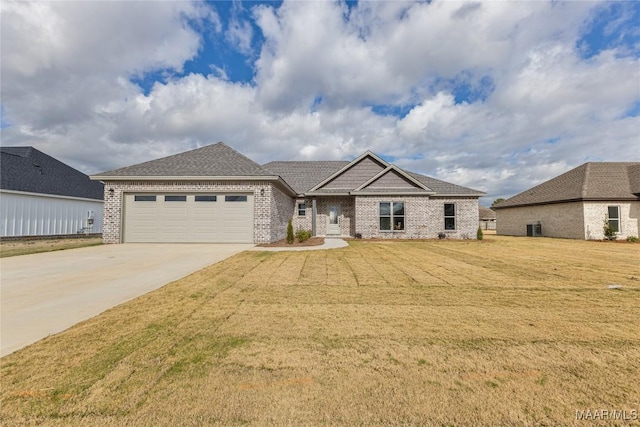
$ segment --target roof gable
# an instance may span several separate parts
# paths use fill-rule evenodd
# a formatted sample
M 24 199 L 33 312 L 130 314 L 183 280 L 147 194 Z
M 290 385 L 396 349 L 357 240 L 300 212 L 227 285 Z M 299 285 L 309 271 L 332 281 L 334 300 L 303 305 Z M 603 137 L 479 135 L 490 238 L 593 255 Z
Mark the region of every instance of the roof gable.
M 368 151 L 357 158 L 311 189 L 311 191 L 334 190 L 343 190 L 348 191 L 353 190 L 371 179 L 390 165 L 385 161 L 369 151 Z
M 104 196 L 104 185 L 99 182 L 91 181 L 87 175 L 32 147 L 0 147 L 0 189 L 7 190 L 43 194 L 55 195 L 103 200 Z
M 154 160 L 94 175 L 93 179 L 125 177 L 234 177 L 240 176 L 247 177 L 273 176 L 273 174 L 265 169 L 257 163 L 223 143 L 219 142 L 196 149 Z
M 638 183 L 640 173 L 636 171 L 640 163 L 635 162 L 590 162 L 582 165 L 520 193 L 496 205 L 497 209 L 511 207 L 585 200 L 633 200 L 638 198 L 633 189 L 640 187 Z
M 397 191 L 412 191 L 421 192 L 425 191 L 433 193 L 429 188 L 394 165 L 389 165 L 388 167 L 354 190 L 355 192 L 386 191 L 390 190 Z

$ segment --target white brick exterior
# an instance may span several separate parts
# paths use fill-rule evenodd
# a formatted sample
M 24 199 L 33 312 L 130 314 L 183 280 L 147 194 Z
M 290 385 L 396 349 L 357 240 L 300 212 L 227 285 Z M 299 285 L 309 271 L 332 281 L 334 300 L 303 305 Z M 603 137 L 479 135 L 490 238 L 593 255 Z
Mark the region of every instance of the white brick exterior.
M 342 227 L 342 236 L 355 236 L 358 232 L 365 238 L 399 238 L 403 239 L 424 238 L 437 238 L 439 233 L 444 232 L 449 238 L 474 239 L 479 225 L 478 214 L 478 203 L 477 198 L 431 198 L 420 196 L 388 196 L 326 197 L 317 197 L 316 236 L 326 236 L 327 214 L 327 207 L 331 204 L 339 205 L 341 209 L 340 220 Z M 405 202 L 405 231 L 379 231 L 379 202 Z M 294 230 L 302 229 L 307 230 L 312 230 L 312 199 L 298 199 L 292 213 Z M 452 203 L 456 205 L 456 230 L 444 230 L 444 203 Z M 297 216 L 297 202 L 305 201 L 307 209 L 305 217 Z
M 584 202 L 584 221 L 585 225 L 584 238 L 599 240 L 604 239 L 604 232 L 603 228 L 608 209 L 608 206 L 619 206 L 620 214 L 620 232 L 617 233 L 618 239 L 625 239 L 630 236 L 639 236 L 640 222 L 640 202 Z
M 291 216 L 293 220 L 292 222 L 294 233 L 299 230 L 303 230 L 312 231 L 312 199 L 299 198 L 295 200 L 294 208 L 293 212 Z M 304 216 L 298 216 L 298 203 L 306 203 L 306 212 Z
M 370 196 L 335 196 L 331 197 L 317 197 L 316 202 L 316 236 L 326 236 L 327 210 L 330 204 L 340 205 L 340 224 L 343 237 L 354 236 L 360 232 L 364 238 L 436 238 L 441 231 L 451 238 L 475 238 L 478 225 L 478 198 L 430 198 L 423 196 L 396 196 L 392 197 Z M 206 192 L 222 193 L 235 192 L 252 192 L 254 196 L 254 243 L 273 242 L 285 238 L 288 220 L 292 219 L 294 230 L 312 230 L 312 198 L 296 199 L 289 196 L 271 182 L 263 181 L 107 181 L 105 185 L 105 202 L 103 230 L 103 239 L 105 243 L 122 243 L 123 203 L 125 193 L 183 193 Z M 379 204 L 383 201 L 401 201 L 405 203 L 405 231 L 379 231 Z M 456 207 L 456 230 L 444 230 L 444 203 L 454 203 Z M 297 202 L 306 201 L 306 216 L 298 216 Z
M 572 202 L 533 206 L 506 208 L 496 210 L 497 234 L 505 235 L 526 236 L 526 224 L 541 222 L 543 236 L 565 238 L 602 240 L 604 236 L 603 228 L 608 206 L 620 206 L 620 231 L 617 238 L 625 238 L 629 236 L 638 236 L 640 217 L 640 202 Z
M 105 185 L 105 197 L 103 223 L 103 242 L 108 243 L 122 243 L 123 205 L 123 193 L 142 193 L 146 192 L 159 193 L 177 193 L 210 192 L 220 193 L 233 192 L 252 192 L 254 196 L 254 243 L 265 243 L 283 239 L 286 234 L 286 227 L 294 201 L 270 182 L 261 181 L 107 181 Z M 114 190 L 112 195 L 110 189 Z

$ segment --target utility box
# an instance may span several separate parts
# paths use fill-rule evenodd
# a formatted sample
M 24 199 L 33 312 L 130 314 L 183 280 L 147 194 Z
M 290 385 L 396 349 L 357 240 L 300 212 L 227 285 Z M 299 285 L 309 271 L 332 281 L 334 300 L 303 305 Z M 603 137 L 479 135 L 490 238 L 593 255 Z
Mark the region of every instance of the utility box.
M 540 223 L 536 223 L 538 224 L 527 224 L 526 226 L 527 232 L 527 236 L 530 237 L 541 237 L 542 235 L 542 228 Z

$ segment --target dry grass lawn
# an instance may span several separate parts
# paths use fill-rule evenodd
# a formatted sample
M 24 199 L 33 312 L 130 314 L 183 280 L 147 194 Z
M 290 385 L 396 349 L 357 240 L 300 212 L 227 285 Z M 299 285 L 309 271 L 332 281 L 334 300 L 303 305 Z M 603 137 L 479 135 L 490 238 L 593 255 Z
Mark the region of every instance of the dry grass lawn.
M 1 425 L 172 426 L 225 425 L 567 425 L 620 424 L 624 421 L 576 420 L 576 411 L 620 410 L 630 419 L 640 407 L 640 245 L 537 238 L 488 237 L 483 241 L 373 242 L 352 241 L 349 248 L 327 251 L 287 252 L 246 252 L 164 287 L 0 360 L 2 380 L 0 419 Z M 622 289 L 607 289 L 612 284 L 622 285 Z
M 102 244 L 102 237 L 88 237 L 86 238 L 67 238 L 45 239 L 5 241 L 0 242 L 0 257 L 6 257 L 53 251 L 77 248 L 98 245 Z

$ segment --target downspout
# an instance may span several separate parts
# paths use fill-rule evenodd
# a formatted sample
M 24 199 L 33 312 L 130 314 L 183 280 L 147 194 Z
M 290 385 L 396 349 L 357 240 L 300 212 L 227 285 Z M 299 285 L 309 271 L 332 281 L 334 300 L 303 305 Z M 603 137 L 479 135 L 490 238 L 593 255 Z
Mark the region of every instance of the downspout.
M 315 196 L 312 200 L 312 236 L 316 236 L 316 199 Z

